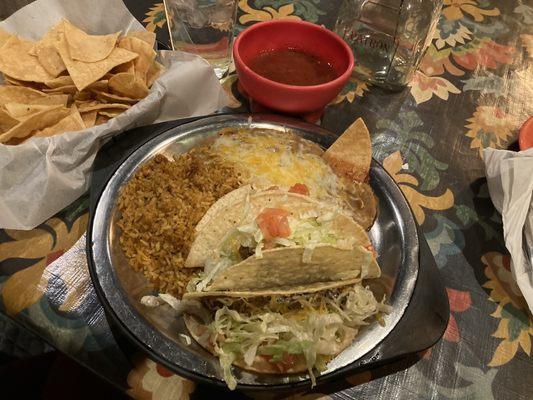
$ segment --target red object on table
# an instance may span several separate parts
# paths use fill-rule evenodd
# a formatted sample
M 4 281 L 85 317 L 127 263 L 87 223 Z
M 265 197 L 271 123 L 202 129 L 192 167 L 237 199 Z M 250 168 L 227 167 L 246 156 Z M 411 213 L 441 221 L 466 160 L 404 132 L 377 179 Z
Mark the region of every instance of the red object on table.
M 519 133 L 519 148 L 523 151 L 533 147 L 533 117 L 530 117 L 522 126 Z
M 300 115 L 320 113 L 327 104 L 336 97 L 348 80 L 351 75 L 354 64 L 354 59 L 351 49 L 339 36 L 323 27 L 303 21 L 281 20 L 274 20 L 255 24 L 245 30 L 237 37 L 233 49 L 233 54 L 237 73 L 243 89 L 254 101 L 268 108 L 286 113 Z M 337 73 L 338 77 L 331 81 L 319 85 L 307 86 L 288 85 L 267 79 L 253 71 L 249 66 L 250 61 L 263 52 L 289 48 L 293 48 L 306 53 L 331 64 Z

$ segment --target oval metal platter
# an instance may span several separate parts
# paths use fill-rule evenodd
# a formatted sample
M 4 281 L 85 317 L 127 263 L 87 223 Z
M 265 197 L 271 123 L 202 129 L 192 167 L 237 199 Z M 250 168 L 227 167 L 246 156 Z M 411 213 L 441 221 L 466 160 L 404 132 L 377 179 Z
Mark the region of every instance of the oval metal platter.
M 248 129 L 268 129 L 284 132 L 290 131 L 317 143 L 325 149 L 335 141 L 336 135 L 317 126 L 291 119 L 275 116 L 253 116 L 240 114 L 209 117 L 187 124 L 171 128 L 144 144 L 130 155 L 115 171 L 105 185 L 91 219 L 88 240 L 91 273 L 107 312 L 120 327 L 127 337 L 156 360 L 177 373 L 186 377 L 223 386 L 222 373 L 218 365 L 218 359 L 199 346 L 193 339 L 189 345 L 188 333 L 181 318 L 169 307 L 147 308 L 139 303 L 142 296 L 154 293 L 143 276 L 130 268 L 119 244 L 120 229 L 115 225 L 118 217 L 116 205 L 120 191 L 141 165 L 159 153 L 184 153 L 226 127 L 240 127 Z M 362 330 L 351 345 L 328 364 L 328 368 L 317 377 L 317 382 L 325 381 L 341 369 L 349 371 L 350 366 L 380 343 L 395 327 L 402 317 L 410 301 L 418 274 L 419 264 L 419 245 L 416 227 L 410 208 L 397 185 L 379 163 L 372 161 L 370 176 L 370 183 L 379 201 L 378 216 L 369 234 L 378 255 L 377 260 L 383 271 L 378 284 L 387 294 L 388 303 L 392 306 L 392 312 L 384 317 L 384 326 L 374 322 Z M 235 373 L 239 388 L 253 390 L 284 388 L 310 385 L 308 374 L 278 375 L 264 375 L 247 372 L 235 367 Z

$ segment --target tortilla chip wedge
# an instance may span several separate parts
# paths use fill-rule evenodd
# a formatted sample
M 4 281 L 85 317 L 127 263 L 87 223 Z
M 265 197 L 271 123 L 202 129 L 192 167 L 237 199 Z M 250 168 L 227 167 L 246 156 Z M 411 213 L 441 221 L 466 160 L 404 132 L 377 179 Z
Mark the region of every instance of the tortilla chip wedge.
M 323 157 L 337 174 L 359 182 L 364 182 L 369 173 L 372 155 L 371 146 L 371 142 L 369 132 L 363 120 L 359 118 L 328 148 Z
M 118 103 L 128 104 L 132 105 L 138 102 L 138 100 L 127 97 L 121 96 L 115 94 L 104 92 L 105 91 L 94 90 L 97 99 L 105 102 Z
M 33 114 L 26 119 L 15 126 L 8 131 L 0 135 L 0 143 L 5 143 L 9 144 L 10 141 L 14 139 L 18 139 L 17 142 L 31 135 L 34 131 L 42 129 L 55 124 L 70 113 L 70 110 L 60 105 L 53 107 Z
M 135 74 L 125 72 L 117 74 L 110 78 L 108 84 L 111 91 L 120 96 L 136 99 L 142 99 L 148 95 L 149 90 L 144 81 L 139 79 Z
M 7 112 L 0 108 L 0 135 L 2 131 L 3 132 L 7 131 L 19 123 L 19 122 L 20 121 L 13 117 Z
M 125 36 L 128 37 L 134 37 L 139 39 L 145 42 L 150 45 L 151 48 L 154 48 L 156 39 L 156 34 L 153 32 L 148 31 L 144 30 L 139 30 L 141 31 L 134 31 L 130 32 Z
M 93 110 L 95 111 L 90 111 L 81 113 L 81 117 L 86 128 L 89 128 L 95 125 L 98 112 L 97 110 Z
M 138 56 L 134 61 L 134 71 L 136 78 L 146 84 L 148 71 L 155 62 L 156 54 L 152 46 L 142 40 L 135 37 L 127 36 L 119 40 L 118 46 L 138 54 Z
M 39 105 L 35 104 L 13 103 L 7 103 L 3 106 L 9 114 L 14 118 L 20 121 L 27 119 L 30 116 L 34 114 L 48 109 L 57 107 L 57 105 Z
M 6 43 L 8 39 L 10 39 L 12 35 L 6 31 L 4 29 L 0 28 L 0 48 Z
M 12 35 L 0 49 L 0 72 L 22 81 L 39 82 L 43 82 L 54 78 L 40 63 L 36 57 L 29 54 L 29 50 L 33 47 L 33 43 L 29 41 L 21 39 Z
M 37 90 L 20 86 L 0 86 L 0 106 L 9 103 L 39 104 L 61 104 L 66 105 L 68 99 L 68 95 L 49 95 Z
M 82 90 L 91 84 L 97 81 L 113 68 L 118 65 L 132 60 L 138 57 L 137 54 L 121 48 L 114 48 L 107 58 L 96 62 L 88 63 L 82 61 L 74 60 L 70 57 L 67 41 L 64 36 L 59 41 L 57 45 L 58 51 L 66 66 L 70 76 L 71 76 L 78 90 Z
M 36 55 L 39 62 L 46 71 L 52 76 L 56 77 L 64 71 L 66 70 L 66 67 L 55 47 L 51 45 L 44 45 L 39 47 L 36 51 Z
M 29 54 L 36 56 L 39 48 L 45 46 L 50 46 L 54 47 L 60 38 L 63 33 L 63 29 L 66 19 L 61 19 L 60 21 L 44 34 L 40 41 L 36 42 L 30 50 Z
M 39 137 L 45 137 L 67 132 L 79 131 L 85 129 L 85 125 L 77 109 L 73 108 L 71 113 L 53 125 L 36 132 L 34 136 Z
M 68 44 L 68 48 L 70 56 L 73 60 L 83 61 L 81 62 L 91 63 L 103 60 L 109 56 L 113 50 L 117 41 L 120 32 L 106 35 L 89 35 L 69 22 L 65 20 L 63 27 L 64 36 Z

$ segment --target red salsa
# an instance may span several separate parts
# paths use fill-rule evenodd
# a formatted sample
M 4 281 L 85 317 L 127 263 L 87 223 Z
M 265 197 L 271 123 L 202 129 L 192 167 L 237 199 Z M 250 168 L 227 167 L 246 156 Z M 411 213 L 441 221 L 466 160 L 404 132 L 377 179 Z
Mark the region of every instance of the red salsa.
M 289 48 L 263 52 L 251 59 L 249 66 L 256 73 L 268 79 L 281 83 L 300 86 L 308 86 L 322 84 L 336 79 L 339 75 L 329 63 L 314 56 L 296 49 Z

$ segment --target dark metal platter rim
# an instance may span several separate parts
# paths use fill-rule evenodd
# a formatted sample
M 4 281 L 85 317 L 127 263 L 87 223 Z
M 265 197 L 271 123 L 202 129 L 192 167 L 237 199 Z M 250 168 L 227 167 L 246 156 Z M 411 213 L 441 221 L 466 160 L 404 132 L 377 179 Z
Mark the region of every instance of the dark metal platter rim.
M 102 198 L 115 179 L 122 179 L 122 185 L 128 180 L 142 162 L 155 153 L 168 142 L 179 142 L 192 136 L 195 129 L 200 129 L 222 122 L 239 122 L 248 121 L 252 128 L 257 127 L 261 128 L 263 124 L 282 124 L 285 128 L 298 130 L 305 133 L 311 131 L 331 141 L 333 134 L 325 129 L 298 121 L 277 116 L 226 115 L 210 117 L 176 127 L 172 127 L 140 146 L 115 170 L 99 195 L 95 212 L 90 219 L 87 244 L 90 273 L 98 295 L 104 306 L 106 313 L 129 339 L 146 352 L 150 357 L 176 372 L 186 377 L 222 387 L 226 386 L 222 380 L 204 375 L 174 362 L 168 357 L 168 353 L 161 354 L 155 348 L 160 341 L 167 345 L 173 342 L 144 319 L 127 300 L 114 275 L 112 265 L 108 265 L 107 271 L 102 271 L 102 266 L 95 262 L 94 246 L 98 246 L 98 240 L 94 241 L 95 223 L 97 232 L 102 226 L 102 220 L 98 218 Z M 390 328 L 386 335 L 349 363 L 341 366 L 330 372 L 317 376 L 317 383 L 322 383 L 353 371 L 361 369 L 361 365 L 356 365 L 357 360 L 367 354 L 389 335 L 403 315 L 412 295 L 418 272 L 418 239 L 415 227 L 413 232 L 409 232 L 414 240 L 410 261 L 416 264 L 408 283 L 408 300 L 404 307 L 398 312 L 399 316 Z M 378 176 L 380 180 L 392 185 L 398 206 L 404 214 L 408 213 L 406 224 L 412 230 L 415 225 L 411 211 L 402 193 L 393 180 L 380 164 L 373 160 L 371 173 Z M 239 383 L 237 388 L 248 390 L 280 390 L 310 386 L 309 378 L 299 381 L 276 384 L 257 384 Z M 139 330 L 132 329 L 132 322 L 144 325 L 144 338 L 138 336 Z M 125 310 L 130 317 L 127 321 L 119 315 Z M 129 166 L 129 174 L 120 176 L 121 171 Z M 154 343 L 147 343 L 146 336 L 154 338 Z M 131 163 L 138 163 L 131 169 Z M 318 143 L 324 147 L 327 143 Z

